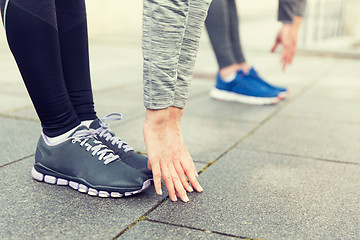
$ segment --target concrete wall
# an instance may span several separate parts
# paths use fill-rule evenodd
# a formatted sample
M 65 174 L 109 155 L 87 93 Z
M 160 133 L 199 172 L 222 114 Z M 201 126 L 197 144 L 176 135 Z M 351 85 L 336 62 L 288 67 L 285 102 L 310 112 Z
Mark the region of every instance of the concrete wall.
M 104 37 L 108 38 L 112 37 L 129 39 L 133 39 L 138 41 L 141 36 L 142 14 L 142 1 L 138 0 L 133 1 L 119 0 L 87 0 L 87 11 L 89 32 L 90 38 L 96 38 L 96 39 Z
M 140 0 L 131 1 L 119 0 L 104 0 L 100 1 L 94 0 L 87 0 L 88 22 L 90 37 L 97 39 L 103 37 L 121 39 L 126 40 L 133 39 L 133 41 L 138 41 L 139 37 L 141 37 L 142 15 L 142 1 Z M 238 11 L 240 12 L 242 21 L 244 20 L 266 15 L 271 15 L 276 16 L 277 8 L 277 0 L 254 0 L 250 1 L 246 0 L 237 0 Z
M 344 15 L 344 33 L 347 35 L 354 36 L 360 39 L 360 0 L 346 0 L 345 2 Z

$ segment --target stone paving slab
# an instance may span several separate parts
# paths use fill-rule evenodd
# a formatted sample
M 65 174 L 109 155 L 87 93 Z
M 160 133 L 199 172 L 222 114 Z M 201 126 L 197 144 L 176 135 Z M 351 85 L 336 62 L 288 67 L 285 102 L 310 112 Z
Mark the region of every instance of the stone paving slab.
M 90 60 L 92 80 L 92 87 L 97 90 L 110 88 L 127 83 L 139 83 L 139 88 L 142 89 L 142 57 L 141 46 L 133 45 L 99 44 L 95 43 L 90 45 Z
M 360 124 L 360 95 L 358 94 L 360 91 L 360 84 L 358 88 L 340 87 L 333 87 L 319 85 L 315 86 L 298 99 L 297 99 L 283 109 L 279 115 L 285 117 L 308 118 L 320 121 L 340 121 Z
M 152 212 L 147 218 L 158 221 L 193 228 L 252 238 L 271 239 L 360 239 L 360 192 L 358 191 L 360 179 L 360 167 L 355 165 L 312 160 L 304 158 L 244 150 L 240 144 L 200 175 L 199 178 L 205 190 L 202 194 L 196 193 L 190 194 L 190 203 L 173 203 L 168 201 Z
M 4 114 L 10 118 L 16 118 L 26 120 L 28 120 L 32 122 L 37 122 L 40 126 L 40 121 L 33 106 L 34 105 L 27 105 L 22 107 L 16 108 L 12 108 L 14 109 L 5 112 Z
M 111 113 L 120 113 L 124 116 L 123 120 L 133 119 L 135 117 L 145 113 L 145 109 L 143 105 L 142 96 L 142 87 L 138 86 L 135 84 L 127 84 L 122 87 L 112 90 L 108 90 L 103 92 L 95 93 L 94 96 L 95 110 L 97 111 L 97 115 L 101 118 Z
M 232 121 L 250 123 L 258 123 L 262 121 L 275 111 L 280 106 L 283 104 L 282 102 L 276 105 L 257 106 L 253 105 L 239 103 L 233 102 L 228 102 L 211 99 L 208 94 L 200 98 L 194 99 L 190 102 L 186 108 L 186 115 L 199 117 L 203 118 L 216 119 L 220 121 Z
M 352 87 L 356 86 L 359 87 L 359 75 L 360 73 L 359 62 L 358 60 L 346 59 L 336 59 L 336 66 L 334 66 L 331 70 L 329 75 L 326 79 L 322 79 L 321 84 L 325 84 L 330 86 L 347 87 Z
M 0 125 L 2 126 L 1 131 L 0 145 L 3 146 L 1 151 L 0 166 L 20 159 L 31 155 L 35 153 L 37 141 L 40 135 L 40 124 L 36 122 L 27 121 L 21 120 L 11 119 L 0 117 Z
M 9 93 L 4 93 L 0 92 L 0 113 L 4 113 L 8 115 L 13 115 L 14 110 L 21 110 L 25 107 L 27 106 L 32 107 L 32 106 L 31 102 L 27 96 L 20 95 L 16 95 Z
M 360 164 L 360 160 L 359 156 L 360 150 L 360 125 L 340 122 L 328 121 L 319 121 L 311 119 L 306 119 L 279 117 L 274 117 L 251 136 L 243 142 L 242 147 L 247 148 L 293 155 L 306 156 L 312 158 L 318 158 L 331 161 L 337 161 L 350 162 Z
M 217 239 L 239 239 L 237 238 L 223 235 L 201 231 L 185 228 L 159 223 L 146 221 L 142 221 L 134 227 L 127 231 L 117 239 L 124 239 L 128 240 L 135 239 L 133 240 L 144 239 L 154 239 L 173 240 L 194 239 L 202 239 L 206 240 Z
M 30 172 L 35 159 L 31 157 L 24 160 L 1 168 L 0 171 L 0 188 L 2 192 L 0 196 L 0 239 L 111 239 L 113 238 L 149 210 L 162 201 L 165 198 L 157 195 L 152 187 L 144 192 L 130 197 L 115 199 L 94 197 L 74 191 L 70 187 L 60 186 L 56 186 L 44 183 L 40 183 L 32 179 Z

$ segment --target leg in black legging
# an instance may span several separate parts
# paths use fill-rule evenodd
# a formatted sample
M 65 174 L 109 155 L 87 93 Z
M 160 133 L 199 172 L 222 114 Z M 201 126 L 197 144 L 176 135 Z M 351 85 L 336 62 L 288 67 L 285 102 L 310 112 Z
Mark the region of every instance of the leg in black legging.
M 233 52 L 230 29 L 229 12 L 228 4 L 228 0 L 213 0 L 211 4 L 209 9 L 207 18 L 205 22 L 207 31 L 210 39 L 211 44 L 214 50 L 217 60 L 220 69 L 237 63 L 236 59 Z
M 78 116 L 81 121 L 88 120 L 93 120 L 97 118 L 95 113 L 93 99 L 90 76 L 89 62 L 88 39 L 85 2 L 84 0 L 55 0 L 57 21 L 58 27 L 60 45 L 62 66 L 66 87 L 72 104 Z
M 241 45 L 239 30 L 239 19 L 237 11 L 236 4 L 235 0 L 227 0 L 228 2 L 228 13 L 230 28 L 230 35 L 232 46 L 232 50 L 237 62 L 237 63 L 241 63 L 246 62 Z
M 3 11 L 3 16 L 8 42 L 16 61 L 32 101 L 42 124 L 44 133 L 48 136 L 53 137 L 57 136 L 66 132 L 80 124 L 80 121 L 70 100 L 65 83 L 64 78 L 62 65 L 58 30 L 57 25 L 55 7 L 55 0 L 28 0 L 24 1 L 16 0 L 10 0 L 7 4 L 2 0 Z

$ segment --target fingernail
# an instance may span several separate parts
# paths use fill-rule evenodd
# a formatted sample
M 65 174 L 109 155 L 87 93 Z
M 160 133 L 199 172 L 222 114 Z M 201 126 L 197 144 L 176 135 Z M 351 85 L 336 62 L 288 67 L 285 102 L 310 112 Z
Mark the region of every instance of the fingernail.
M 177 201 L 177 198 L 176 195 L 172 201 L 175 201 L 173 202 Z
M 202 192 L 203 190 L 203 189 L 199 184 L 199 192 Z
M 190 191 L 188 192 L 193 192 L 194 191 L 192 187 L 191 186 L 189 187 Z
M 196 177 L 198 177 L 199 176 L 197 172 L 195 172 Z
M 187 195 L 185 195 L 184 200 L 184 202 L 189 202 L 189 199 Z
M 158 195 L 162 195 L 162 191 L 161 188 L 158 192 Z

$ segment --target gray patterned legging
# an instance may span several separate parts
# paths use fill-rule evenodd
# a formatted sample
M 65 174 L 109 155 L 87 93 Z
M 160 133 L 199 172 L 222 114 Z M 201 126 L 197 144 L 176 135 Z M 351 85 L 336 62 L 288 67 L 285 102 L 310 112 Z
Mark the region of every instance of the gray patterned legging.
M 211 0 L 143 0 L 144 5 L 143 12 L 143 39 L 142 43 L 144 64 L 143 76 L 144 88 L 144 104 L 146 108 L 155 110 L 162 109 L 172 106 L 180 108 L 184 108 L 186 102 L 188 97 L 189 88 L 198 49 L 199 41 L 207 13 Z

